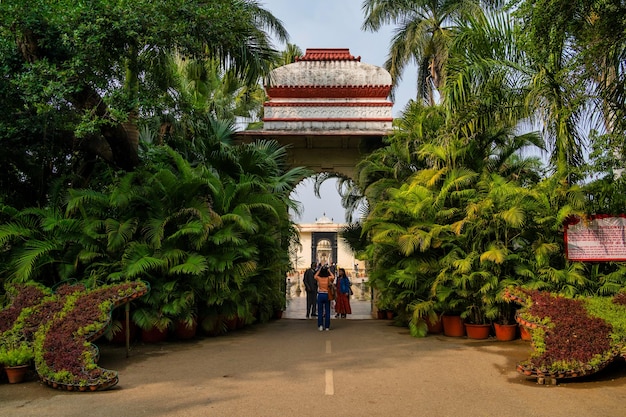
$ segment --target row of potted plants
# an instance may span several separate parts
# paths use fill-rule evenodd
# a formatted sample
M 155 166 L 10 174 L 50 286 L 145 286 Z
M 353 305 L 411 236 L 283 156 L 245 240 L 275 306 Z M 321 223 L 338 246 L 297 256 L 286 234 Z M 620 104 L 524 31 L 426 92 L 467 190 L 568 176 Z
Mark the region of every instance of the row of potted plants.
M 40 379 L 52 387 L 70 390 L 91 391 L 106 389 L 118 383 L 118 372 L 97 367 L 99 356 L 97 347 L 91 343 L 105 332 L 111 321 L 111 313 L 114 308 L 146 294 L 150 287 L 142 281 L 134 281 L 88 288 L 82 284 L 71 284 L 61 285 L 53 291 L 36 284 L 22 284 L 9 286 L 6 291 L 11 297 L 12 303 L 0 313 L 0 322 L 6 323 L 0 334 L 0 361 L 7 366 L 17 363 L 27 367 L 34 358 L 35 369 Z
M 462 337 L 466 336 L 471 339 L 486 339 L 493 335 L 499 341 L 508 341 L 515 340 L 518 336 L 518 323 L 503 324 L 495 322 L 476 324 L 466 322 L 460 315 L 440 314 L 435 314 L 420 320 L 417 326 L 412 323 L 409 326 L 414 336 L 423 336 L 426 334 L 443 334 L 450 337 Z

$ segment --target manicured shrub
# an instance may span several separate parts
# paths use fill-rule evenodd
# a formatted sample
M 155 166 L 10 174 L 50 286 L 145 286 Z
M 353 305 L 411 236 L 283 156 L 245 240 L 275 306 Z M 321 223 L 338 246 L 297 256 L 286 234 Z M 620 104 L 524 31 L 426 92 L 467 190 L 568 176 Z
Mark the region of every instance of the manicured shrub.
M 111 313 L 114 308 L 148 292 L 149 288 L 145 283 L 138 281 L 103 286 L 90 289 L 81 284 L 61 286 L 54 292 L 44 290 L 39 286 L 30 284 L 12 287 L 11 291 L 13 303 L 0 312 L 2 318 L 14 318 L 5 331 L 0 334 L 0 348 L 5 347 L 6 342 L 12 338 L 18 337 L 28 345 L 34 353 L 36 370 L 42 380 L 52 386 L 72 390 L 96 390 L 109 388 L 118 382 L 117 372 L 97 367 L 98 349 L 90 342 L 101 336 L 111 321 Z
M 518 311 L 516 319 L 522 325 L 532 329 L 532 346 L 533 350 L 529 359 L 518 364 L 518 370 L 526 375 L 549 376 L 560 378 L 587 375 L 599 371 L 620 355 L 620 351 L 626 344 L 626 304 L 622 304 L 626 298 L 623 294 L 613 297 L 590 297 L 574 299 L 555 294 L 540 291 L 516 289 L 508 292 L 505 297 L 522 305 L 522 309 Z

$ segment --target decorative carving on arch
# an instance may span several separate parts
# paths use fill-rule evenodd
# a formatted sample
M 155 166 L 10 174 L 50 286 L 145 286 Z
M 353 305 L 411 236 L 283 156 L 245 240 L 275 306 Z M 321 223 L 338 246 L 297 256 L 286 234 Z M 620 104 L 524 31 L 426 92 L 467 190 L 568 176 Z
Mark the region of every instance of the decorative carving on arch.
M 268 102 L 264 103 L 264 107 L 392 107 L 393 103 L 386 101 L 379 101 L 357 102 L 310 102 L 300 101 L 298 102 L 291 101 L 287 102 Z
M 277 98 L 379 98 L 386 99 L 391 91 L 391 85 L 382 85 L 380 86 L 265 86 L 266 92 L 270 99 Z

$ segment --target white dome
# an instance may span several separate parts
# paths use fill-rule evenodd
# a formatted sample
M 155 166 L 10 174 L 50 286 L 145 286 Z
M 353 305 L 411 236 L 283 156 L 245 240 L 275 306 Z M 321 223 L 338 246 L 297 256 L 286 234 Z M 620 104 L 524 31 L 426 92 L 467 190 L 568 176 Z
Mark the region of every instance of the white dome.
M 390 74 L 383 68 L 373 65 L 360 62 L 360 57 L 353 57 L 348 48 L 317 48 L 315 49 L 307 49 L 305 55 L 298 58 L 297 62 L 274 69 L 270 74 L 268 86 L 273 87 L 371 87 L 392 86 L 392 81 Z
M 333 220 L 326 217 L 325 212 L 322 217 L 318 219 L 316 219 L 316 224 L 332 224 L 333 222 Z
M 294 63 L 280 67 L 272 71 L 270 75 L 270 85 L 276 87 L 281 87 L 285 86 L 292 87 L 300 86 L 304 87 L 313 86 L 337 87 L 348 86 L 384 86 L 391 85 L 392 82 L 390 74 L 383 68 L 372 65 L 354 61 L 305 61 Z

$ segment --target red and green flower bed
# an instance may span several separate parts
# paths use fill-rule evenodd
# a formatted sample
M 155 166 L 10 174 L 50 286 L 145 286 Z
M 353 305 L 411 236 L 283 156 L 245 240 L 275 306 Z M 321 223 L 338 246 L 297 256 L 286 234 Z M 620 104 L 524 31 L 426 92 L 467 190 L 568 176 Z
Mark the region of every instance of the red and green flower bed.
M 7 289 L 12 299 L 12 304 L 0 312 L 0 323 L 12 323 L 0 329 L 0 347 L 4 340 L 17 334 L 31 346 L 34 352 L 36 370 L 42 381 L 55 388 L 83 391 L 107 389 L 118 382 L 118 372 L 97 367 L 98 348 L 90 342 L 100 337 L 111 322 L 111 313 L 114 308 L 149 292 L 148 284 L 139 281 L 97 287 L 91 290 L 80 284 L 61 286 L 53 292 L 35 284 L 17 285 Z
M 515 289 L 508 292 L 505 297 L 523 306 L 516 315 L 517 322 L 531 330 L 533 350 L 529 359 L 518 364 L 517 370 L 527 376 L 548 377 L 556 379 L 571 378 L 592 374 L 604 368 L 621 355 L 626 343 L 626 294 L 619 294 L 614 297 L 593 297 L 574 299 L 555 294 L 532 290 Z

